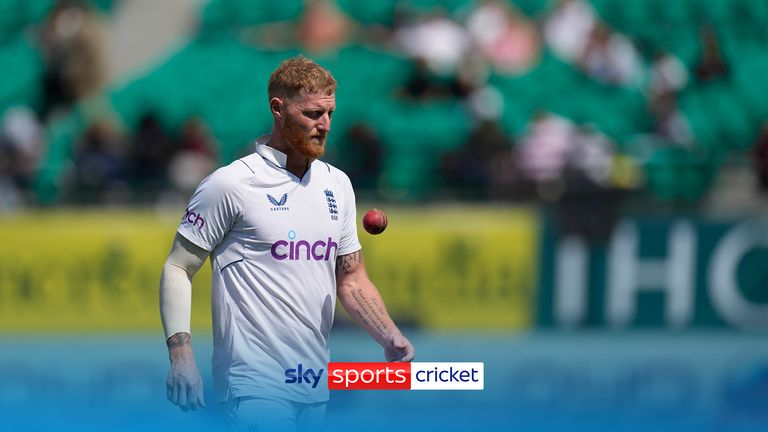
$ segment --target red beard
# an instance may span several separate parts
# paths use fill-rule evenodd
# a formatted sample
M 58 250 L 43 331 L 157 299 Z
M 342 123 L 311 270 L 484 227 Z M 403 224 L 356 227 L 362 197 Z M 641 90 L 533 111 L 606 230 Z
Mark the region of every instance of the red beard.
M 317 159 L 323 155 L 325 151 L 325 145 L 327 137 L 325 134 L 313 137 L 310 137 L 297 122 L 287 118 L 283 129 L 282 134 L 288 144 L 294 148 L 300 154 L 310 159 Z

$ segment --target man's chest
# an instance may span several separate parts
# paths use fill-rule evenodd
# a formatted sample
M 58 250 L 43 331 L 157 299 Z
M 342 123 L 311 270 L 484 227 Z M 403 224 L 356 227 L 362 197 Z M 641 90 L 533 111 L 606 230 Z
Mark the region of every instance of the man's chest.
M 295 183 L 271 185 L 267 187 L 260 185 L 247 189 L 244 198 L 244 210 L 235 229 L 248 235 L 253 240 L 272 242 L 278 239 L 314 241 L 331 238 L 339 240 L 342 228 L 341 205 L 342 196 L 338 186 L 329 181 L 318 181 L 310 185 Z

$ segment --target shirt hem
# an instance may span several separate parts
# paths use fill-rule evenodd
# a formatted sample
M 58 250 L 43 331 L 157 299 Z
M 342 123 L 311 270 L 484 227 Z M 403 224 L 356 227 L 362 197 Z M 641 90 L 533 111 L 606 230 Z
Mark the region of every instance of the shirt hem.
M 285 393 L 276 394 L 273 392 L 265 396 L 266 390 L 254 388 L 253 390 L 231 388 L 223 394 L 217 394 L 216 399 L 218 403 L 226 403 L 234 399 L 245 397 L 267 397 L 276 399 L 287 400 L 293 402 L 308 404 L 325 403 L 329 401 L 330 396 L 327 392 L 324 397 L 299 397 Z

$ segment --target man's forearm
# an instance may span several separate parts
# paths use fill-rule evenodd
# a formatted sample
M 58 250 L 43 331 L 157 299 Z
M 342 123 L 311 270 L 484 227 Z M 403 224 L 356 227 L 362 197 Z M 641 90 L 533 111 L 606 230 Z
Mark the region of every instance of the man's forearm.
M 191 305 L 191 281 L 189 275 L 181 268 L 170 263 L 166 263 L 163 268 L 160 284 L 160 307 L 161 317 L 166 337 L 169 341 L 171 337 L 181 333 L 189 335 L 190 331 Z
M 339 287 L 339 298 L 342 304 L 352 318 L 380 344 L 384 346 L 389 339 L 400 332 L 385 308 L 383 300 L 377 289 L 367 277 L 361 276 Z
M 197 246 L 177 233 L 170 253 L 164 265 L 160 282 L 160 309 L 171 365 L 167 381 L 167 397 L 171 402 L 180 406 L 183 411 L 205 406 L 202 381 L 192 352 L 190 330 L 192 278 L 208 257 L 208 251 Z
M 190 327 L 192 292 L 192 278 L 208 257 L 208 251 L 204 250 L 177 233 L 170 253 L 163 267 L 160 283 L 160 312 L 166 338 L 169 338 L 177 333 L 190 333 Z

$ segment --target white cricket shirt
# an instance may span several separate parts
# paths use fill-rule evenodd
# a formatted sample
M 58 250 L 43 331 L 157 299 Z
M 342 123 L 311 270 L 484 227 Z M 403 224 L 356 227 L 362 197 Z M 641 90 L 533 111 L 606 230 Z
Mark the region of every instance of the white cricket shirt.
M 334 316 L 336 297 L 335 260 L 337 256 L 352 253 L 362 248 L 357 238 L 355 199 L 350 181 L 343 172 L 324 162 L 315 159 L 302 179 L 286 170 L 286 155 L 266 145 L 271 135 L 258 138 L 254 153 L 219 169 L 202 181 L 191 199 L 178 231 L 183 236 L 211 253 L 212 277 L 212 313 L 214 342 L 213 369 L 216 396 L 220 402 L 243 396 L 281 397 L 300 402 L 313 403 L 328 400 L 327 370 L 316 385 L 306 371 L 310 367 L 316 375 L 320 369 L 326 370 L 329 359 L 327 344 Z M 290 380 L 286 370 L 299 368 L 304 372 L 302 379 Z

